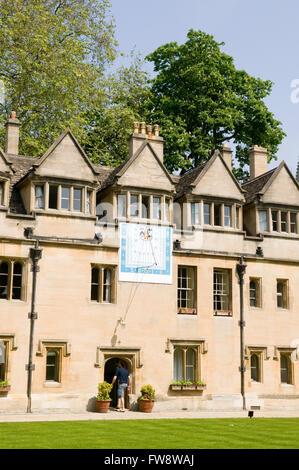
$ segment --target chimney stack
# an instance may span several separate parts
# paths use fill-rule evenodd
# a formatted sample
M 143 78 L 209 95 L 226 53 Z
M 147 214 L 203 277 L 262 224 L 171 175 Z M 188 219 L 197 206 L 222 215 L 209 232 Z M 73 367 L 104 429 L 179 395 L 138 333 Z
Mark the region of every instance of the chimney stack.
M 250 175 L 250 179 L 256 178 L 257 177 L 267 172 L 268 170 L 267 163 L 268 165 L 268 156 L 267 149 L 256 145 L 254 145 L 249 151 L 249 157 Z
M 230 170 L 231 172 L 232 170 L 232 151 L 230 147 L 225 143 L 222 145 L 221 154 L 223 159 Z
M 144 143 L 145 139 L 148 139 L 157 156 L 158 156 L 163 164 L 163 138 L 159 136 L 159 129 L 160 131 L 159 125 L 155 124 L 154 126 L 148 125 L 144 122 L 134 122 L 133 129 L 133 133 L 130 140 L 130 157 L 135 154 L 138 148 Z
M 11 154 L 18 155 L 19 151 L 19 134 L 20 122 L 16 117 L 16 112 L 12 111 L 8 120 L 5 125 L 6 129 L 6 134 L 5 151 L 7 154 Z

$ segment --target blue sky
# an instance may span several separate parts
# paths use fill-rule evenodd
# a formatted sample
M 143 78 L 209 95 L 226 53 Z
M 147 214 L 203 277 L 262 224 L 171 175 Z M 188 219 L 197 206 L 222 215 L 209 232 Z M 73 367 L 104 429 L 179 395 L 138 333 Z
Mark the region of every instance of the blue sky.
M 246 70 L 249 74 L 264 79 L 269 79 L 274 83 L 271 95 L 266 100 L 267 106 L 282 123 L 284 131 L 287 135 L 280 146 L 278 154 L 278 161 L 285 160 L 291 170 L 295 175 L 299 153 L 299 103 L 292 102 L 291 97 L 292 92 L 299 96 L 299 29 L 298 25 L 299 11 L 299 4 L 298 0 L 194 0 L 111 0 L 112 10 L 116 25 L 116 37 L 123 52 L 128 53 L 134 48 L 143 57 L 163 44 L 174 41 L 181 43 L 185 42 L 188 29 L 202 30 L 214 36 L 217 41 L 226 43 L 222 50 L 233 57 L 237 68 Z M 291 81 L 298 79 L 297 88 L 291 88 Z M 269 168 L 276 166 L 278 162 L 270 163 Z

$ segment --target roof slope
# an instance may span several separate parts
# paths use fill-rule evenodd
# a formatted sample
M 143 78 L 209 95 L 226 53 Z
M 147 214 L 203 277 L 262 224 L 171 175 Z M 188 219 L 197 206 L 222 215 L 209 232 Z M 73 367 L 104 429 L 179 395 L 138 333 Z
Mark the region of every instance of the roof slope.
M 242 184 L 242 188 L 246 191 L 245 193 L 245 197 L 246 203 L 249 203 L 253 201 L 260 192 L 261 192 L 276 170 L 276 168 L 275 168 L 247 182 Z

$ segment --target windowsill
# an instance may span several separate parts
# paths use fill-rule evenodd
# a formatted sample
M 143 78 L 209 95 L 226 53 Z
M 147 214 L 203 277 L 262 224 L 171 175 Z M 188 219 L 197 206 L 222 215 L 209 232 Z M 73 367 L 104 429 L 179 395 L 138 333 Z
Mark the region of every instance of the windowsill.
M 101 305 L 112 306 L 117 304 L 113 302 L 101 302 L 93 300 L 89 300 L 88 303 L 94 305 L 99 305 L 103 306 Z
M 177 313 L 179 315 L 189 315 L 194 316 L 194 315 L 196 316 L 197 315 L 197 311 L 196 308 L 178 308 Z
M 81 218 L 89 220 L 96 220 L 96 215 L 86 213 L 77 211 L 72 211 L 53 209 L 33 209 L 32 214 L 36 215 L 64 217 L 77 218 Z
M 214 309 L 214 316 L 223 317 L 232 317 L 232 311 L 217 311 L 219 310 L 215 311 Z
M 18 299 L 0 299 L 0 302 L 9 302 L 17 304 L 19 303 L 20 304 L 26 303 L 26 300 Z
M 249 310 L 255 311 L 255 310 L 259 311 L 262 310 L 263 307 L 261 306 L 249 306 Z
M 61 387 L 61 383 L 60 382 L 50 381 L 46 381 L 43 383 L 44 387 L 49 388 L 57 388 Z

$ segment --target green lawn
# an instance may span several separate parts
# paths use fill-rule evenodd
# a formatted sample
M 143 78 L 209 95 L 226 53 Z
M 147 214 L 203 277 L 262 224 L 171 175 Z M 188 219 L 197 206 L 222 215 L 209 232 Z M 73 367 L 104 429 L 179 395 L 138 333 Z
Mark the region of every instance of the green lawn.
M 0 423 L 0 449 L 299 449 L 299 418 L 254 418 L 224 419 L 191 419 L 151 420 L 91 421 L 8 423 Z

